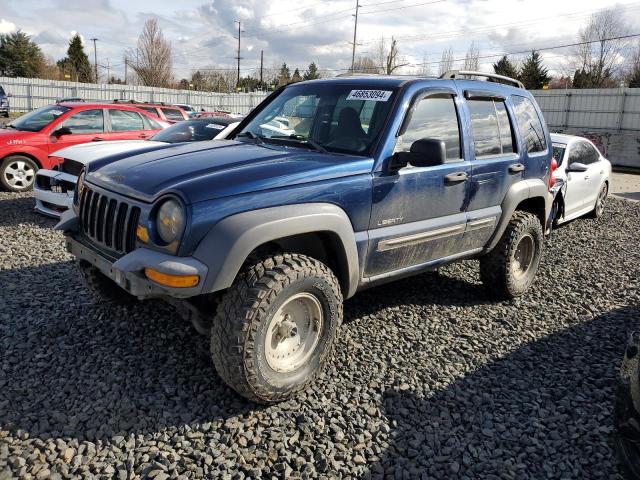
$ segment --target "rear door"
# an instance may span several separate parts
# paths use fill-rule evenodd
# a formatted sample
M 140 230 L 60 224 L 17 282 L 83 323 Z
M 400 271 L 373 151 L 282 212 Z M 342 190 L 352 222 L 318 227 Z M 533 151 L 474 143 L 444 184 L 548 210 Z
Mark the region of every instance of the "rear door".
M 493 92 L 473 91 L 465 90 L 466 106 L 469 114 L 473 144 L 472 172 L 469 191 L 469 201 L 467 209 L 468 222 L 463 241 L 464 248 L 471 249 L 483 247 L 490 238 L 501 215 L 501 205 L 512 184 L 523 179 L 525 168 L 521 154 L 517 152 L 517 146 L 512 112 L 506 98 Z
M 147 138 L 149 135 L 147 124 L 143 119 L 141 114 L 132 110 L 108 109 L 110 130 L 107 140 L 139 140 Z
M 104 109 L 92 109 L 90 110 L 83 110 L 73 114 L 68 117 L 57 126 L 56 130 L 63 128 L 68 128 L 71 133 L 51 137 L 51 142 L 49 146 L 50 153 L 54 152 L 63 148 L 84 143 L 101 141 L 106 139 L 105 130 Z

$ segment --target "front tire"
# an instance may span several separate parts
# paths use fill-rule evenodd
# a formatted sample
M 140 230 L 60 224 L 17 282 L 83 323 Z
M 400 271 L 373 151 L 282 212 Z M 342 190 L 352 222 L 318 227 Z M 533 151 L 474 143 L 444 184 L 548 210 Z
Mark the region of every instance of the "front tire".
M 20 192 L 27 191 L 32 189 L 38 167 L 36 163 L 31 158 L 21 155 L 10 155 L 0 162 L 0 184 L 7 190 L 13 192 Z
M 279 254 L 262 259 L 247 267 L 223 296 L 213 323 L 211 337 L 211 354 L 216 370 L 224 382 L 245 398 L 260 403 L 271 403 L 286 400 L 307 387 L 322 370 L 332 350 L 336 333 L 342 321 L 342 296 L 338 280 L 326 265 L 310 257 L 296 254 Z
M 604 214 L 605 206 L 605 202 L 607 198 L 608 194 L 608 185 L 605 181 L 601 187 L 593 210 L 591 213 L 591 217 L 596 218 L 600 218 Z
M 533 283 L 541 259 L 544 239 L 541 223 L 535 215 L 524 211 L 515 211 L 499 242 L 491 252 L 480 258 L 480 277 L 486 289 L 494 296 L 504 299 L 510 299 L 524 294 Z

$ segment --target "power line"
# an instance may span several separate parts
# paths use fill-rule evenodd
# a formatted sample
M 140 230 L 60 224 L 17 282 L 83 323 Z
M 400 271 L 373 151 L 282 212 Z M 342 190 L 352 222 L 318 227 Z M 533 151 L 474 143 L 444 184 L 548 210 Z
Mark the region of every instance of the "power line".
M 416 7 L 428 5 L 438 3 L 446 2 L 448 0 L 436 0 L 412 5 L 403 6 L 384 9 L 367 12 L 364 12 L 360 15 L 366 15 L 386 12 L 391 11 L 399 10 Z

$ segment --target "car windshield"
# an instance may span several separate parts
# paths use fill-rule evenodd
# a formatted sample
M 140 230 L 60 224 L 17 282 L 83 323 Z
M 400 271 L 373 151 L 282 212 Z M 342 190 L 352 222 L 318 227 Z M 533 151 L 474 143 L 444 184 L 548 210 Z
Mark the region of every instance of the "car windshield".
M 59 105 L 51 105 L 28 113 L 20 117 L 11 123 L 9 126 L 18 130 L 24 131 L 37 132 L 41 130 L 66 112 L 70 110 L 70 108 Z
M 170 143 L 193 142 L 211 140 L 227 126 L 223 122 L 217 122 L 210 120 L 205 121 L 195 120 L 187 120 L 173 125 L 163 130 L 152 137 L 151 140 L 156 141 Z
M 562 144 L 554 143 L 553 146 L 553 155 L 556 160 L 558 167 L 562 165 L 566 148 L 566 144 Z
M 365 85 L 314 82 L 291 86 L 287 88 L 260 111 L 235 137 L 239 139 L 247 138 L 254 141 L 301 147 L 315 150 L 357 155 L 369 155 L 384 125 L 391 108 L 397 88 L 386 88 L 378 89 Z

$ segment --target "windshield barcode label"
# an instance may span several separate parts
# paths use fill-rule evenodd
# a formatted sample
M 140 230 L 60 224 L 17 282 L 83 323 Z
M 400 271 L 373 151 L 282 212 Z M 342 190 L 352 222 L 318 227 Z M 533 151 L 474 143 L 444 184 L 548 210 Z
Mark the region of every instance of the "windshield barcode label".
M 346 100 L 360 100 L 379 101 L 386 102 L 390 97 L 393 91 L 375 90 L 352 90 L 347 97 Z

